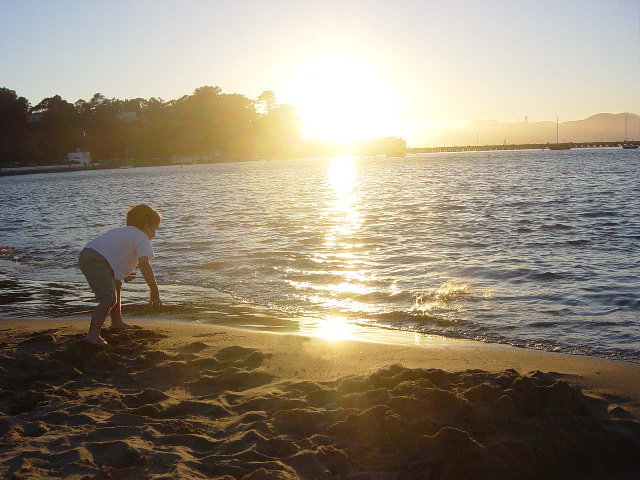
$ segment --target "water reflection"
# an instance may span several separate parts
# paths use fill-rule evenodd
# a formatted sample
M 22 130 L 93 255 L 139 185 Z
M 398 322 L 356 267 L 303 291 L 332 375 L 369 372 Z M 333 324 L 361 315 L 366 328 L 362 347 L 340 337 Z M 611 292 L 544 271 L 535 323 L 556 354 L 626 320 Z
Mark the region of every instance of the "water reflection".
M 343 281 L 334 281 L 330 283 L 313 283 L 304 285 L 304 289 L 314 292 L 306 298 L 327 310 L 336 312 L 353 311 L 371 311 L 372 307 L 351 297 L 369 294 L 373 290 L 366 284 L 373 279 L 369 271 L 364 269 L 367 252 L 363 250 L 364 245 L 358 236 L 363 224 L 362 208 L 358 182 L 357 161 L 353 156 L 337 156 L 332 158 L 326 176 L 326 203 L 321 213 L 329 226 L 324 236 L 324 240 L 315 256 L 327 260 L 327 273 L 341 277 Z M 329 315 L 320 326 L 322 332 L 321 336 L 329 338 L 344 338 L 348 328 L 345 318 Z
M 362 225 L 357 184 L 355 158 L 347 156 L 337 156 L 332 159 L 327 174 L 328 185 L 327 194 L 327 205 L 324 211 L 324 216 L 328 219 L 331 226 L 325 237 L 324 247 L 325 253 L 333 258 L 338 267 L 347 268 L 351 267 L 356 259 L 354 253 L 350 251 L 357 242 L 356 234 Z
M 326 235 L 324 245 L 328 247 L 352 248 L 353 244 L 348 237 L 355 235 L 362 225 L 362 219 L 360 214 L 355 161 L 354 157 L 346 156 L 337 156 L 332 159 L 327 174 L 328 183 L 330 187 L 328 191 L 329 199 L 324 215 L 332 220 L 333 226 Z M 336 250 L 334 254 L 346 253 Z
M 325 236 L 322 248 L 324 255 L 331 259 L 332 273 L 340 275 L 345 281 L 318 286 L 324 293 L 321 304 L 340 310 L 367 309 L 364 305 L 344 297 L 345 293 L 365 294 L 370 292 L 364 283 L 370 279 L 368 273 L 361 268 L 364 263 L 363 254 L 360 250 L 354 251 L 355 246 L 362 246 L 358 240 L 358 231 L 362 228 L 363 222 L 357 178 L 357 166 L 356 159 L 351 156 L 337 156 L 332 159 L 327 172 L 327 200 L 326 207 L 323 213 L 331 226 Z M 329 321 L 334 323 L 335 319 Z

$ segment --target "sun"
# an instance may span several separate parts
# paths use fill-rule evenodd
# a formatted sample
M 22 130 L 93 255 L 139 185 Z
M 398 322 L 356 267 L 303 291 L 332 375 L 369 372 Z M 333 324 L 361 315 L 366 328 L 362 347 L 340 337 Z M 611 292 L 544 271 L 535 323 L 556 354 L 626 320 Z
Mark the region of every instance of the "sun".
M 299 67 L 290 77 L 280 96 L 284 102 L 293 105 L 303 122 L 303 137 L 307 139 L 319 139 L 329 141 L 350 141 L 372 137 L 401 135 L 400 126 L 397 120 L 395 92 L 375 68 L 357 59 L 335 54 L 325 54 Z

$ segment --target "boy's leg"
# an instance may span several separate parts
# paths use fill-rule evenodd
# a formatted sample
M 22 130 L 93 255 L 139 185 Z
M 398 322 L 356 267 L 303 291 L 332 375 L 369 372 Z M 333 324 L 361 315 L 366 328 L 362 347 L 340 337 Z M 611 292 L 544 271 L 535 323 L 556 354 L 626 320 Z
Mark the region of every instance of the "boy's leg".
M 122 282 L 118 280 L 115 281 L 116 293 L 116 303 L 113 307 L 110 312 L 111 320 L 111 329 L 122 329 L 131 328 L 131 326 L 123 322 L 121 312 L 121 294 Z
M 100 335 L 100 331 L 102 326 L 114 304 L 113 302 L 100 302 L 92 314 L 91 321 L 88 333 L 84 340 L 94 344 L 103 346 L 108 344 Z
M 84 340 L 89 343 L 99 346 L 106 346 L 107 343 L 100 335 L 101 328 L 109 313 L 116 302 L 116 297 L 113 273 L 106 259 L 93 250 L 84 248 L 81 252 L 78 263 L 81 271 L 87 280 L 99 303 L 91 315 L 91 320 L 89 330 Z

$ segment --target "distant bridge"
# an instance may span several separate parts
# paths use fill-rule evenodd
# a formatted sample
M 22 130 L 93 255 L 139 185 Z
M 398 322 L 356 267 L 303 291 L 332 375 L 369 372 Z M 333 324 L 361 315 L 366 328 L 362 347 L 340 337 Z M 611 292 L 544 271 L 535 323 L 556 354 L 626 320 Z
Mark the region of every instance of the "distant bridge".
M 502 144 L 498 145 L 481 145 L 453 146 L 406 148 L 407 153 L 429 153 L 452 152 L 477 151 L 521 150 L 532 149 L 538 149 L 543 150 L 548 148 L 550 144 L 517 144 L 507 145 Z M 610 147 L 619 147 L 624 143 L 640 145 L 640 141 L 630 141 L 626 142 L 620 141 L 615 142 L 579 142 L 561 143 L 557 145 L 565 145 L 574 148 L 587 148 Z

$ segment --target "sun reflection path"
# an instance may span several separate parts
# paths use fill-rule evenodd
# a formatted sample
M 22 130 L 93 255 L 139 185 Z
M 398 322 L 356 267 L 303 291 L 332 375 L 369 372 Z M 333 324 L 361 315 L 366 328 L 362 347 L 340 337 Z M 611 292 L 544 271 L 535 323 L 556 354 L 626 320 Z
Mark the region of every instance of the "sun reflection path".
M 351 248 L 352 244 L 347 237 L 355 234 L 361 227 L 363 222 L 359 210 L 359 200 L 356 182 L 355 158 L 348 156 L 337 156 L 332 159 L 327 175 L 328 182 L 331 188 L 332 197 L 324 213 L 335 223 L 325 237 L 325 246 L 332 247 L 334 255 L 344 255 L 345 252 L 340 251 L 334 247 L 345 248 Z
M 361 250 L 353 251 L 356 245 L 363 246 L 356 235 L 364 223 L 360 211 L 360 201 L 357 182 L 356 158 L 349 156 L 337 156 L 332 158 L 327 173 L 328 192 L 327 205 L 323 212 L 331 226 L 325 236 L 321 250 L 318 254 L 329 260 L 332 274 L 341 276 L 344 280 L 327 285 L 316 285 L 311 288 L 317 292 L 310 299 L 317 304 L 334 311 L 369 311 L 371 307 L 344 296 L 347 292 L 365 295 L 372 290 L 365 283 L 374 279 L 370 271 L 366 270 L 364 257 L 367 253 Z M 320 326 L 324 333 L 331 332 L 330 337 L 344 334 L 348 325 L 343 317 L 330 317 L 325 320 L 326 327 Z
M 370 273 L 361 268 L 364 262 L 362 258 L 358 258 L 363 253 L 353 251 L 354 245 L 360 244 L 356 236 L 364 223 L 360 211 L 355 157 L 349 156 L 337 156 L 332 158 L 327 174 L 328 183 L 331 189 L 328 205 L 324 212 L 333 225 L 325 236 L 323 247 L 323 254 L 332 260 L 332 270 L 340 272 L 345 281 L 328 286 L 326 292 L 332 298 L 327 298 L 323 303 L 331 302 L 336 307 L 348 307 L 335 297 L 344 291 L 365 294 L 369 291 L 364 283 L 371 278 Z
M 331 159 L 326 174 L 323 191 L 325 198 L 324 205 L 319 212 L 325 231 L 322 243 L 309 256 L 318 266 L 313 272 L 299 272 L 312 274 L 308 279 L 290 278 L 287 282 L 299 291 L 301 295 L 317 309 L 319 319 L 315 329 L 320 332 L 319 336 L 330 338 L 346 338 L 354 325 L 349 317 L 353 313 L 374 313 L 380 307 L 370 300 L 380 287 L 380 284 L 369 262 L 369 254 L 366 243 L 362 237 L 364 218 L 358 182 L 357 159 L 351 156 L 337 156 Z

